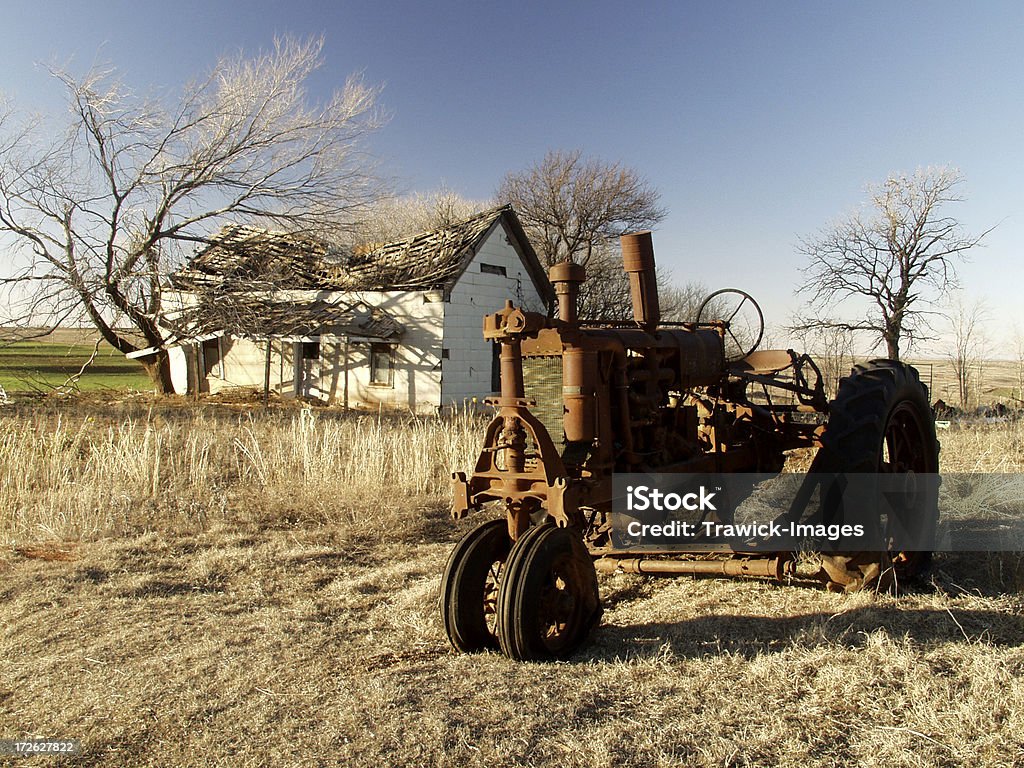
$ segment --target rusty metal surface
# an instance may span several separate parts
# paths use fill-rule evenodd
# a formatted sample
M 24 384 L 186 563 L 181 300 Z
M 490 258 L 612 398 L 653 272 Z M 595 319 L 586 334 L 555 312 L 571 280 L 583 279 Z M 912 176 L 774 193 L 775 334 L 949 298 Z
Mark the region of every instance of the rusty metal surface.
M 819 369 L 810 357 L 791 350 L 756 350 L 757 341 L 737 338 L 738 321 L 702 317 L 700 323 L 661 325 L 652 237 L 649 232 L 622 236 L 621 243 L 633 301 L 633 318 L 597 323 L 580 321 L 577 305 L 586 270 L 572 262 L 555 265 L 550 272 L 558 303 L 557 315 L 524 311 L 511 303 L 483 319 L 483 336 L 499 346 L 500 396 L 485 401 L 496 409 L 472 473 L 453 473 L 453 516 L 460 517 L 485 508 L 504 517 L 480 529 L 479 540 L 466 538 L 453 552 L 444 576 L 442 610 L 449 638 L 460 651 L 499 646 L 511 658 L 534 660 L 569 654 L 601 617 L 595 571 L 784 579 L 794 572 L 792 554 L 735 550 L 725 559 L 683 549 L 646 556 L 615 548 L 611 520 L 614 476 L 618 473 L 779 473 L 790 449 L 821 447 L 841 439 L 829 431 L 825 416 L 843 416 L 839 398 L 827 401 Z M 855 553 L 822 559 L 830 584 L 843 589 L 858 588 L 879 576 L 878 557 Z M 797 519 L 813 498 L 817 483 L 807 479 L 794 494 L 786 514 Z M 880 435 L 895 445 L 928 448 L 918 433 L 903 435 L 899 418 Z M 866 387 L 890 380 L 891 365 L 861 377 Z M 822 458 L 843 453 L 823 449 L 816 454 L 807 478 L 820 477 Z M 860 424 L 886 423 L 888 412 L 857 412 Z M 870 406 L 853 384 L 847 410 Z M 719 509 L 716 522 L 730 523 L 733 512 Z M 732 288 L 728 292 L 757 307 L 749 295 Z M 899 472 L 895 459 L 870 456 Z M 835 427 L 849 433 L 850 414 Z M 489 614 L 497 614 L 496 631 L 486 621 Z
M 780 581 L 794 572 L 794 564 L 792 559 L 780 556 L 759 558 L 703 559 L 678 559 L 670 560 L 638 557 L 632 558 L 602 557 L 595 560 L 595 568 L 600 572 L 669 575 L 698 575 L 734 577 L 741 576 L 764 578 L 772 578 Z
M 741 472 L 774 471 L 781 467 L 786 449 L 814 446 L 819 432 L 792 419 L 796 404 L 752 401 L 747 396 L 747 387 L 770 388 L 797 399 L 802 407 L 823 410 L 820 384 L 808 381 L 804 371 L 818 372 L 793 351 L 758 351 L 738 363 L 728 364 L 724 353 L 729 320 L 661 327 L 653 245 L 650 231 L 625 235 L 621 239 L 624 267 L 631 283 L 633 320 L 596 326 L 579 321 L 577 301 L 587 273 L 580 265 L 565 262 L 550 268 L 558 304 L 557 317 L 526 311 L 511 304 L 483 319 L 483 336 L 500 346 L 501 396 L 487 402 L 498 409 L 485 434 L 483 448 L 472 475 L 455 474 L 453 514 L 460 517 L 491 503 L 504 511 L 511 539 L 516 540 L 541 516 L 585 534 L 600 526 L 610 511 L 614 472 Z
M 660 323 L 660 308 L 657 287 L 654 254 L 651 231 L 623 235 L 620 239 L 623 256 L 624 268 L 629 277 L 633 307 L 634 319 L 644 330 L 653 331 Z
M 554 287 L 558 303 L 559 319 L 565 323 L 576 323 L 578 319 L 578 298 L 579 286 L 586 280 L 586 272 L 583 266 L 570 262 L 562 262 L 553 266 L 549 273 L 549 279 Z

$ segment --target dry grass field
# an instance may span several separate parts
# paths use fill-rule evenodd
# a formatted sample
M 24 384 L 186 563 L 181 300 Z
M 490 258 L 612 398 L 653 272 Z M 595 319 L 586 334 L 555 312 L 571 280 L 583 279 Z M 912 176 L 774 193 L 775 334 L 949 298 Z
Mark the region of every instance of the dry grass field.
M 276 411 L 254 415 L 216 409 L 104 407 L 0 411 L 0 739 L 35 735 L 82 739 L 84 753 L 68 764 L 106 766 L 800 766 L 1024 765 L 1024 607 L 1020 555 L 939 556 L 930 584 L 904 594 L 833 595 L 811 585 L 602 575 L 606 613 L 591 642 L 566 663 L 522 665 L 498 655 L 460 656 L 448 647 L 434 604 L 440 572 L 452 543 L 476 521 L 450 522 L 446 516 L 447 472 L 467 465 L 479 441 L 479 424 L 467 417 L 451 421 L 338 417 L 325 412 Z M 994 425 L 942 433 L 945 471 L 1020 471 L 1024 466 L 1024 428 Z

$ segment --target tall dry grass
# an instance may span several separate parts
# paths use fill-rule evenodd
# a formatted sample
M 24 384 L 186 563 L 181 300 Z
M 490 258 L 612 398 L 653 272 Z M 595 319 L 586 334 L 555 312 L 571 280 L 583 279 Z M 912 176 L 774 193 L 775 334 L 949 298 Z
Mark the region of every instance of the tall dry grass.
M 984 423 L 968 423 L 937 431 L 940 444 L 940 469 L 944 472 L 987 473 L 1011 473 L 1024 471 L 1024 422 Z
M 305 410 L 246 414 L 186 410 L 171 414 L 146 411 L 115 419 L 58 412 L 0 416 L 0 538 L 7 541 L 39 537 L 64 539 L 133 531 L 154 527 L 190 530 L 202 528 L 212 519 L 235 518 L 331 519 L 335 516 L 369 514 L 408 499 L 440 504 L 447 498 L 452 468 L 466 468 L 477 451 L 482 431 L 481 419 L 465 413 L 443 418 L 352 416 Z
M 28 412 L 0 417 L 0 539 L 126 532 L 75 545 L 0 560 L 0 718 L 9 738 L 32 735 L 82 738 L 81 765 L 168 766 L 346 765 L 357 766 L 706 766 L 1024 765 L 1024 614 L 1020 595 L 994 593 L 990 585 L 1007 583 L 1011 560 L 940 560 L 931 589 L 897 596 L 867 592 L 847 596 L 801 586 L 601 574 L 604 617 L 587 645 L 565 665 L 518 664 L 498 654 L 452 654 L 436 609 L 438 579 L 451 546 L 444 536 L 362 538 L 358 526 L 386 524 L 399 529 L 424 504 L 446 505 L 449 469 L 469 465 L 483 432 L 477 419 L 378 419 L 317 412 L 245 415 L 183 410 L 118 415 Z M 943 433 L 943 459 L 949 472 L 1003 466 L 1021 443 L 1019 426 Z M 269 525 L 254 536 L 253 526 L 214 525 L 215 518 L 280 522 L 301 515 L 341 521 L 342 525 Z
M 0 539 L 7 541 L 44 538 L 70 539 L 156 528 L 191 531 L 222 519 L 337 521 L 386 526 L 398 507 L 448 504 L 451 470 L 470 468 L 479 448 L 486 420 L 468 413 L 426 418 L 344 414 L 314 409 L 241 413 L 222 410 L 177 408 L 140 410 L 119 415 L 106 410 L 87 414 L 67 410 L 0 413 Z M 1024 469 L 1024 426 L 1001 424 L 941 431 L 943 472 L 1018 472 Z

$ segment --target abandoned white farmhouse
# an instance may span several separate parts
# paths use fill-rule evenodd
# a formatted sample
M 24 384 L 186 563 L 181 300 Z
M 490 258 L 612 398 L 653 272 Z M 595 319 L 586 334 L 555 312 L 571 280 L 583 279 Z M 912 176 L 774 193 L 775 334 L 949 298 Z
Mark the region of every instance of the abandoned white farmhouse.
M 484 211 L 464 221 L 356 255 L 341 252 L 320 241 L 241 226 L 226 227 L 173 278 L 179 308 L 168 316 L 176 335 L 169 347 L 172 377 L 177 392 L 217 392 L 231 387 L 262 388 L 269 379 L 269 389 L 286 396 L 310 397 L 355 408 L 383 406 L 423 413 L 485 396 L 497 389 L 495 349 L 482 338 L 482 316 L 501 309 L 507 299 L 541 312 L 553 300 L 552 288 L 511 206 Z

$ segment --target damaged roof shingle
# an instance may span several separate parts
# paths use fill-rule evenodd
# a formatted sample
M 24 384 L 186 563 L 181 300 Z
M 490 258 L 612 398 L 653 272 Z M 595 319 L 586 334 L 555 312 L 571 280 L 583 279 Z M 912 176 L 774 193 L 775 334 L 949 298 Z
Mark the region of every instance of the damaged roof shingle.
M 216 287 L 272 274 L 289 288 L 329 290 L 425 290 L 451 287 L 473 257 L 477 246 L 498 220 L 504 218 L 516 231 L 526 251 L 527 267 L 544 294 L 551 289 L 510 205 L 484 211 L 460 222 L 375 248 L 363 254 L 346 253 L 317 238 L 264 230 L 244 225 L 228 225 L 212 238 L 209 245 L 172 277 L 174 286 L 187 290 Z
M 274 300 L 252 295 L 233 295 L 213 304 L 203 304 L 192 308 L 170 324 L 175 337 L 169 344 L 191 341 L 210 335 L 227 331 L 236 335 L 252 337 L 298 337 L 332 335 L 364 338 L 384 341 L 399 338 L 404 331 L 403 326 L 384 310 L 359 301 L 344 303 L 331 303 L 319 299 L 309 302 Z M 233 322 L 226 328 L 225 315 L 230 314 Z

